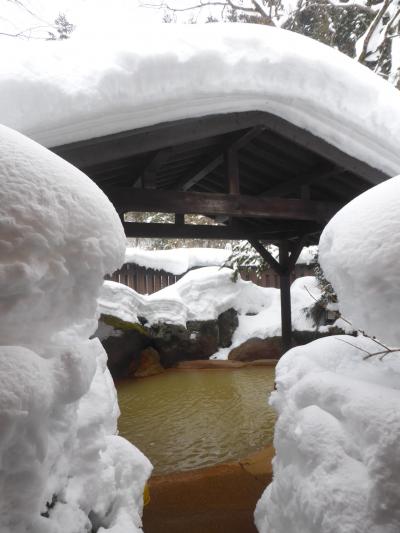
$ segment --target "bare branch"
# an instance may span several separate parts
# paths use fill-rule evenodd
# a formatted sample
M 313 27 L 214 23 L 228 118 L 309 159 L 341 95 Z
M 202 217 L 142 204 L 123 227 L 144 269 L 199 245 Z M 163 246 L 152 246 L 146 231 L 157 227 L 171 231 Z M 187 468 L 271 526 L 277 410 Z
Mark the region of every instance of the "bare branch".
M 47 31 L 50 27 L 46 25 L 41 25 L 39 26 L 33 26 L 20 31 L 15 33 L 0 32 L 0 35 L 9 37 L 20 38 L 31 39 L 44 40 L 47 38 L 45 37 L 38 37 L 32 36 L 32 32 L 38 30 L 42 29 Z
M 371 356 L 370 352 L 348 341 L 341 338 L 335 337 L 336 340 L 340 341 L 349 345 L 364 352 L 364 353 L 368 354 L 368 356 L 367 358 Z
M 390 4 L 391 0 L 385 0 L 385 1 L 382 7 L 379 11 L 374 19 L 371 24 L 369 30 L 368 30 L 364 39 L 362 50 L 358 58 L 359 63 L 364 63 L 368 52 L 368 47 L 371 39 L 373 35 L 384 15 L 387 9 Z

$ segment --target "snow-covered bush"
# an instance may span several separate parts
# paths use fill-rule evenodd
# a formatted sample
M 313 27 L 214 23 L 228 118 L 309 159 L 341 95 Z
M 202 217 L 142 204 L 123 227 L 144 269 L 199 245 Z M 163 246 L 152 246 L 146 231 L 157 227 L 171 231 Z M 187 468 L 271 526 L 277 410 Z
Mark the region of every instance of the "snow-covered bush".
M 276 450 L 273 481 L 258 503 L 255 516 L 259 533 L 394 533 L 400 530 L 400 408 L 400 353 L 391 353 L 382 358 L 366 356 L 382 349 L 373 338 L 340 336 L 325 338 L 287 352 L 279 362 L 276 373 L 277 392 L 272 393 L 271 402 L 279 414 L 274 440 Z M 338 297 L 340 311 L 354 326 L 380 338 L 384 344 L 398 346 L 400 339 L 399 317 L 400 301 L 400 272 L 398 266 L 400 256 L 398 199 L 400 191 L 400 177 L 396 177 L 366 192 L 347 205 L 330 221 L 320 239 L 320 262 Z
M 400 304 L 400 278 L 399 271 L 400 249 L 400 220 L 398 199 L 400 192 L 400 175 L 367 191 L 345 206 L 330 222 L 321 237 L 320 246 L 320 261 L 323 269 L 338 295 L 341 313 L 358 329 L 364 330 L 370 335 L 374 335 L 389 343 L 400 344 L 399 310 Z
M 0 529 L 2 533 L 80 533 L 88 531 L 134 532 L 139 530 L 143 485 L 151 470 L 149 462 L 137 449 L 116 435 L 116 423 L 119 412 L 114 387 L 106 365 L 106 355 L 99 341 L 89 338 L 96 328 L 97 297 L 105 274 L 117 268 L 124 259 L 125 239 L 119 218 L 105 195 L 82 173 L 44 148 L 8 128 L 0 127 L 0 314 L 0 424 Z
M 363 359 L 363 350 L 374 350 L 374 341 L 368 338 L 339 336 L 323 338 L 287 352 L 278 364 L 276 379 L 277 391 L 272 394 L 271 402 L 279 415 L 275 429 L 274 442 L 276 453 L 273 465 L 274 475 L 272 484 L 267 488 L 257 506 L 255 516 L 259 533 L 394 533 L 400 530 L 399 502 L 400 498 L 400 358 L 393 357 L 382 362 L 377 358 Z M 351 340 L 353 347 L 337 339 Z

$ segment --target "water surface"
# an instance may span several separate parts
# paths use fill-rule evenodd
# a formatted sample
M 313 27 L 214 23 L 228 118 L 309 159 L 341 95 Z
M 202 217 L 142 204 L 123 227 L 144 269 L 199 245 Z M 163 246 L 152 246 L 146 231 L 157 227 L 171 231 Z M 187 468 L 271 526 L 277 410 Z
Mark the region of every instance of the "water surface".
M 242 458 L 272 442 L 275 417 L 274 413 L 267 403 L 267 399 L 274 386 L 274 367 L 249 367 L 237 369 L 169 370 L 163 374 L 143 379 L 121 381 L 117 386 L 121 415 L 119 422 L 120 434 L 133 443 L 151 459 L 157 474 L 199 468 Z

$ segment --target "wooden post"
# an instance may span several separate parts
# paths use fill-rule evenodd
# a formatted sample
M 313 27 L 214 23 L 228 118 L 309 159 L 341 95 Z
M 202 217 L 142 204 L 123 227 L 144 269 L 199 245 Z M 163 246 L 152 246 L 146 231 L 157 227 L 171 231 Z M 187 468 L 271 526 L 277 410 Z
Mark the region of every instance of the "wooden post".
M 181 226 L 183 226 L 185 223 L 185 215 L 181 213 L 175 213 L 174 218 L 175 224 Z
M 228 149 L 225 153 L 225 168 L 227 179 L 229 194 L 240 194 L 239 173 L 238 155 L 236 149 Z
M 281 310 L 282 341 L 283 353 L 289 350 L 292 346 L 292 332 L 291 309 L 290 277 L 289 258 L 289 247 L 287 241 L 282 241 L 279 246 L 279 263 L 281 267 L 280 278 L 280 288 Z
M 260 242 L 255 239 L 250 239 L 249 242 L 260 254 L 263 258 L 270 266 L 279 277 L 280 281 L 281 313 L 282 339 L 282 343 L 283 353 L 289 350 L 292 346 L 291 299 L 290 288 L 291 282 L 290 275 L 294 268 L 304 243 L 304 238 L 300 236 L 296 241 L 290 244 L 287 240 L 281 241 L 279 245 L 279 264 Z

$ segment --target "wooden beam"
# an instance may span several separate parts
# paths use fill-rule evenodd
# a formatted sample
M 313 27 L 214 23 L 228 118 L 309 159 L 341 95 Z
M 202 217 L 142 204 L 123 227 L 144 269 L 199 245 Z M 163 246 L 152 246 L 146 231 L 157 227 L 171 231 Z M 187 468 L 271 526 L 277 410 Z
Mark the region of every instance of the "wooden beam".
M 256 250 L 261 256 L 264 260 L 278 275 L 282 275 L 282 268 L 280 264 L 264 246 L 264 245 L 256 239 L 251 239 L 250 237 L 249 242 Z
M 171 224 L 155 223 L 138 223 L 124 222 L 124 229 L 127 237 L 165 238 L 181 238 L 223 240 L 240 240 L 247 239 L 250 230 L 230 226 L 208 225 L 178 224 L 180 223 Z
M 390 176 L 351 156 L 322 139 L 303 129 L 277 116 L 268 113 L 256 111 L 237 113 L 230 113 L 187 119 L 140 128 L 84 141 L 77 142 L 52 148 L 53 151 L 79 168 L 84 169 L 93 165 L 114 161 L 136 155 L 154 151 L 171 146 L 175 146 L 202 139 L 254 127 L 264 127 L 269 131 L 283 137 L 286 141 L 302 147 L 303 149 L 321 157 L 362 177 L 371 184 L 376 184 L 386 179 Z
M 83 169 L 95 164 L 99 164 L 117 160 L 148 152 L 152 152 L 165 148 L 184 144 L 241 130 L 263 125 L 258 113 L 228 113 L 220 115 L 212 115 L 179 120 L 128 130 L 118 133 L 53 147 L 50 149 L 79 168 Z
M 339 168 L 332 165 L 323 165 L 307 173 L 300 174 L 295 177 L 272 186 L 262 192 L 262 196 L 279 196 L 289 194 L 301 190 L 304 186 L 309 185 L 315 182 L 324 181 L 337 175 L 345 171 L 341 168 Z
M 208 160 L 206 164 L 201 164 L 193 173 L 189 178 L 185 178 L 177 183 L 176 189 L 184 191 L 188 190 L 204 178 L 209 174 L 216 168 L 223 163 L 223 154 L 218 154 L 213 156 Z
M 174 152 L 172 148 L 168 148 L 163 150 L 158 151 L 148 164 L 143 170 L 141 175 L 133 181 L 133 186 L 137 185 L 141 180 L 143 188 L 156 188 L 156 177 L 157 171 L 163 164 L 167 162 Z
M 297 225 L 290 227 L 284 224 L 282 228 L 276 226 L 272 231 L 270 228 L 262 229 L 235 225 L 229 226 L 209 225 L 146 223 L 124 222 L 123 226 L 127 237 L 162 238 L 184 238 L 199 239 L 222 240 L 244 240 L 255 239 L 268 241 L 273 243 L 286 238 L 295 238 L 298 234 L 298 230 Z M 316 228 L 310 228 L 310 233 L 314 233 Z M 305 232 L 304 227 L 300 231 Z
M 288 273 L 290 274 L 293 270 L 299 257 L 304 245 L 304 241 L 305 241 L 304 237 L 299 237 L 299 239 L 292 243 L 291 242 L 290 251 L 290 255 L 288 259 L 287 265 Z
M 103 190 L 119 212 L 135 211 L 140 212 L 153 212 L 202 214 L 211 216 L 224 215 L 232 217 L 256 217 L 286 220 L 307 220 L 321 222 L 326 222 L 341 208 L 340 204 L 325 202 L 317 202 L 308 200 L 279 198 L 269 198 L 253 196 L 207 193 L 198 193 L 157 190 L 134 189 L 127 187 L 114 187 Z
M 175 213 L 174 220 L 175 218 L 175 224 L 178 225 L 184 225 L 185 223 L 185 216 L 186 215 L 182 214 Z
M 309 200 L 311 197 L 311 192 L 309 183 L 308 184 L 302 185 L 300 191 L 300 197 L 303 199 Z

